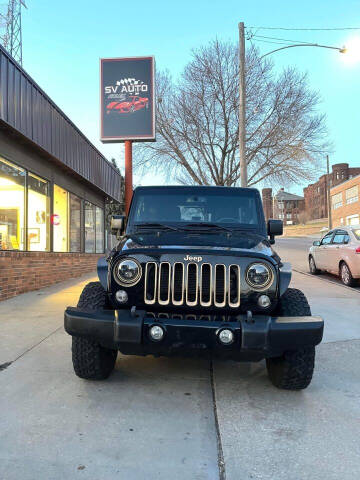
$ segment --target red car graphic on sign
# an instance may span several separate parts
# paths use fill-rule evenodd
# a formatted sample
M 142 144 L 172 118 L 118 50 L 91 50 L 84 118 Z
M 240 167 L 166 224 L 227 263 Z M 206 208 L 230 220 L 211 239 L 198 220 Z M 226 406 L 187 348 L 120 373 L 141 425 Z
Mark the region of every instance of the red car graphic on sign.
M 132 113 L 143 108 L 148 108 L 148 97 L 131 96 L 129 101 L 117 102 L 112 102 L 108 104 L 106 108 L 108 114 L 114 111 L 120 113 Z

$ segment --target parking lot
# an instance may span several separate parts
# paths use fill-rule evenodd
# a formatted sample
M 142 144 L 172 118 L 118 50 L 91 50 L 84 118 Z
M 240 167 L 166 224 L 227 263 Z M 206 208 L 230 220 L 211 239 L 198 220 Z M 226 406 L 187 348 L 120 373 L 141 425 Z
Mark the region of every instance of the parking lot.
M 146 358 L 118 356 L 116 371 L 106 382 L 86 382 L 76 377 L 72 371 L 70 348 L 71 340 L 62 329 L 64 306 L 75 304 L 83 285 L 90 280 L 90 276 L 19 296 L 0 303 L 1 338 L 0 343 L 0 480 L 18 480 L 79 478 L 97 480 L 118 478 L 139 480 L 166 479 L 274 479 L 278 480 L 333 479 L 352 480 L 360 477 L 360 375 L 358 366 L 360 362 L 360 292 L 340 285 L 325 277 L 313 277 L 295 271 L 293 278 L 293 286 L 303 289 L 309 298 L 313 313 L 325 317 L 325 340 L 318 349 L 316 369 L 313 382 L 306 391 L 288 392 L 275 389 L 268 381 L 264 362 L 253 364 L 187 359 Z M 291 257 L 291 240 L 280 240 L 277 250 Z

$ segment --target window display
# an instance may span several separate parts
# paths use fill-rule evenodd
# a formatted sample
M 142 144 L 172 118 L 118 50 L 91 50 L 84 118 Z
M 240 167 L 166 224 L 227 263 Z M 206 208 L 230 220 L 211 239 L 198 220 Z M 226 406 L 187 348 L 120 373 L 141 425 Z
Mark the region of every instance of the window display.
M 69 252 L 68 243 L 68 192 L 57 185 L 54 184 L 54 192 L 53 215 L 53 248 L 55 252 Z
M 70 252 L 80 252 L 81 250 L 81 199 L 73 194 L 70 194 L 70 219 L 69 223 L 70 229 Z
M 85 229 L 85 253 L 95 253 L 95 206 L 89 202 L 85 201 L 84 207 L 85 217 L 84 223 Z
M 50 251 L 50 246 L 49 223 L 50 211 L 49 183 L 43 179 L 31 173 L 28 173 L 28 208 L 27 243 L 27 251 Z
M 104 253 L 104 210 L 87 201 L 84 200 L 53 183 L 53 207 L 51 212 L 50 205 L 50 182 L 28 171 L 19 167 L 0 156 L 0 250 L 50 251 L 50 224 L 53 232 L 53 252 L 69 252 Z
M 0 157 L 0 250 L 24 250 L 24 235 L 25 203 L 25 182 L 26 174 L 25 170 L 17 167 L 11 163 Z
M 103 253 L 104 251 L 104 212 L 102 208 L 96 207 L 96 253 Z

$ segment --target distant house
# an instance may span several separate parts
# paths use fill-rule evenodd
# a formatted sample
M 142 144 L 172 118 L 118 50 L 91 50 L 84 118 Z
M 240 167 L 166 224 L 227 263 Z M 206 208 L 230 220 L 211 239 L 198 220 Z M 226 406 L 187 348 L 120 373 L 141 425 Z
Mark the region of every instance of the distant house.
M 264 188 L 262 191 L 263 206 L 266 219 L 267 220 L 271 218 L 283 220 L 285 225 L 292 225 L 300 223 L 299 214 L 303 213 L 305 208 L 304 197 L 287 192 L 282 188 L 273 196 L 271 188 Z

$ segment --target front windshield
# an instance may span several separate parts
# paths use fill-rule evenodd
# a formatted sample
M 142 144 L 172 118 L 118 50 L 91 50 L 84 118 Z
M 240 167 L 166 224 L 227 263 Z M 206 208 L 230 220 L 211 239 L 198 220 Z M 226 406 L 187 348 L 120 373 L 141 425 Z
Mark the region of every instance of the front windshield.
M 218 191 L 204 190 L 198 194 L 190 191 L 179 192 L 170 190 L 160 191 L 143 191 L 136 196 L 135 204 L 132 208 L 133 213 L 131 221 L 136 225 L 144 223 L 176 223 L 177 225 L 198 224 L 206 226 L 208 224 L 225 225 L 236 228 L 238 226 L 250 228 L 259 228 L 259 217 L 257 201 L 257 197 L 254 192 L 234 190 L 234 192 L 223 194 Z

